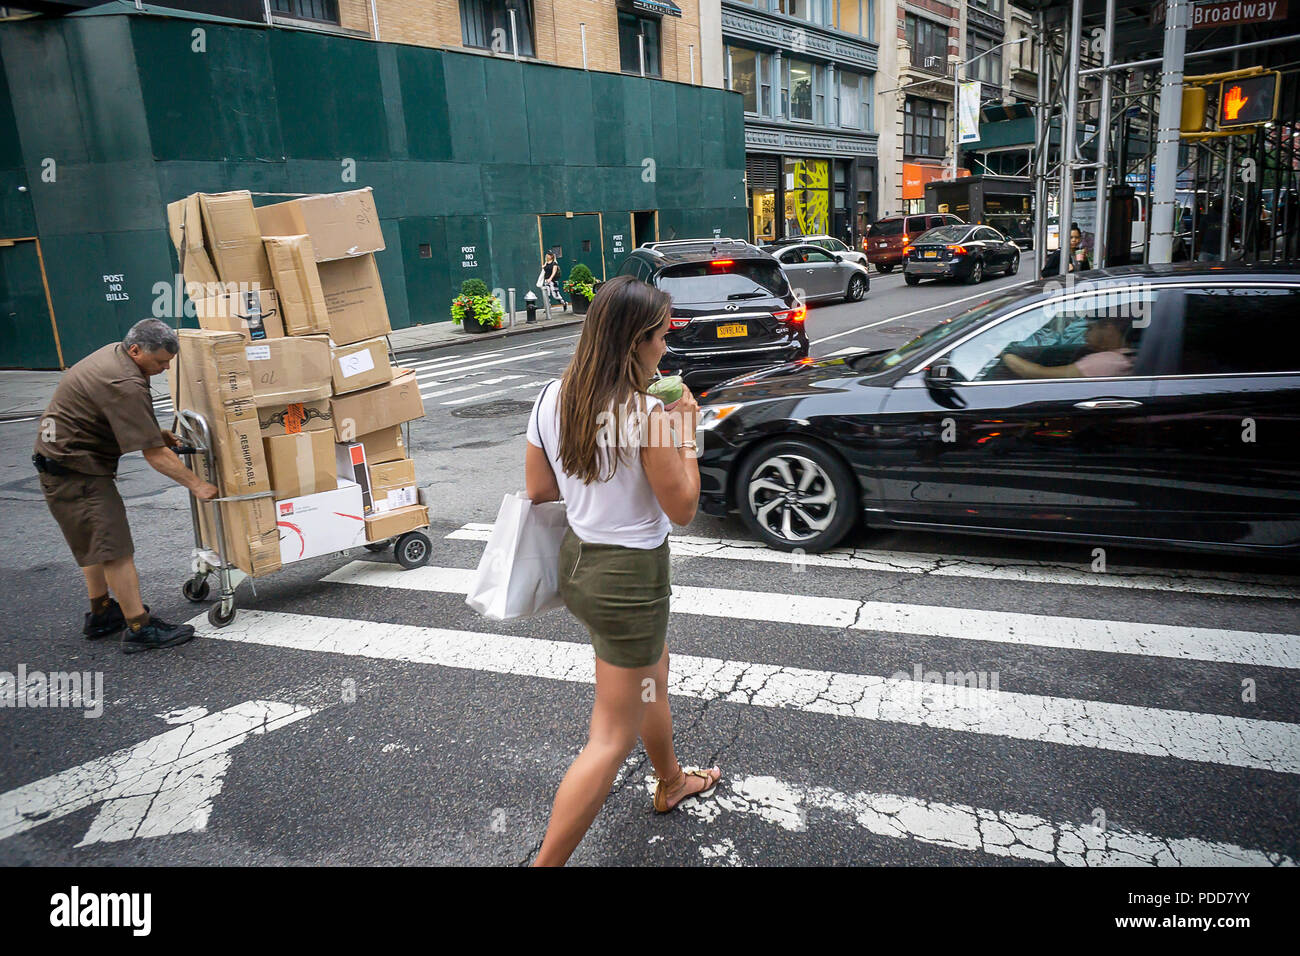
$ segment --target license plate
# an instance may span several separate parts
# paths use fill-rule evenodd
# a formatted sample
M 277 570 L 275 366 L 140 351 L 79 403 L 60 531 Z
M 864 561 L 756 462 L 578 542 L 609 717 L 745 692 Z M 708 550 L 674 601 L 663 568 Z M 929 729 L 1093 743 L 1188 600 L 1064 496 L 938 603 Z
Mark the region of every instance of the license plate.
M 937 251 L 933 250 L 928 250 L 923 252 L 923 257 L 928 259 L 937 258 Z
M 743 337 L 747 336 L 747 324 L 728 324 L 717 326 L 717 338 L 739 337 Z

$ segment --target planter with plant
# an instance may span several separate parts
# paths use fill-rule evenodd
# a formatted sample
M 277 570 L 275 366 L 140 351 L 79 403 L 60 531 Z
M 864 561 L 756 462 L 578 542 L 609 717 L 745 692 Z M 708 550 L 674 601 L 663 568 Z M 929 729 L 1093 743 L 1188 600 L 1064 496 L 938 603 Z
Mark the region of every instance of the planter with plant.
M 568 279 L 563 286 L 564 291 L 570 298 L 574 314 L 585 315 L 589 304 L 594 295 L 594 277 L 589 268 L 582 263 L 578 263 L 573 268 Z
M 467 279 L 462 284 L 460 294 L 452 301 L 451 312 L 453 322 L 462 325 L 467 333 L 480 333 L 492 328 L 501 328 L 504 311 L 503 307 L 498 299 L 492 295 L 484 282 L 478 279 Z

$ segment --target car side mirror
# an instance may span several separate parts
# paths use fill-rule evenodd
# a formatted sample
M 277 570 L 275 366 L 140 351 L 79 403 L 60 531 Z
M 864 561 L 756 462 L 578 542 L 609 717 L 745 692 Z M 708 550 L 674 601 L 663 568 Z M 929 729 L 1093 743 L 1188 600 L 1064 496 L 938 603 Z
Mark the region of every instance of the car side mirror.
M 946 358 L 939 358 L 926 367 L 924 374 L 924 381 L 928 388 L 945 390 L 953 388 L 954 380 L 952 374 L 954 369 Z
M 833 256 L 834 260 L 838 263 L 843 261 L 843 255 L 838 253 L 834 253 Z

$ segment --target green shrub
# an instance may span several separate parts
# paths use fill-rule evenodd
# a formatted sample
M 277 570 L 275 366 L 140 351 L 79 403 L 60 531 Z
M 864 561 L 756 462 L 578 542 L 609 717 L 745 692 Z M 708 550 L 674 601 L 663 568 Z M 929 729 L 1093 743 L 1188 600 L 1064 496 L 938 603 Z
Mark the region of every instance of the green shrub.
M 585 265 L 581 263 L 577 263 L 570 272 L 569 281 L 576 284 L 591 285 L 594 283 L 594 277 L 589 268 Z
M 490 295 L 490 290 L 482 280 L 474 278 L 463 281 L 460 290 L 460 296 L 473 298 Z

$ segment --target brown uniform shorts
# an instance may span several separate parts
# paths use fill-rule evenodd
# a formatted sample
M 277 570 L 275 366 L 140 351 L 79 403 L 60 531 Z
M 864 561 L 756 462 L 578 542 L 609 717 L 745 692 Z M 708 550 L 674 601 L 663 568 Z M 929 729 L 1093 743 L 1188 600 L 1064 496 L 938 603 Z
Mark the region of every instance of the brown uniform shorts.
M 113 478 L 107 476 L 75 475 L 55 476 L 41 472 L 39 479 L 48 507 L 58 524 L 79 566 L 84 567 L 132 556 L 134 549 L 124 505 Z

